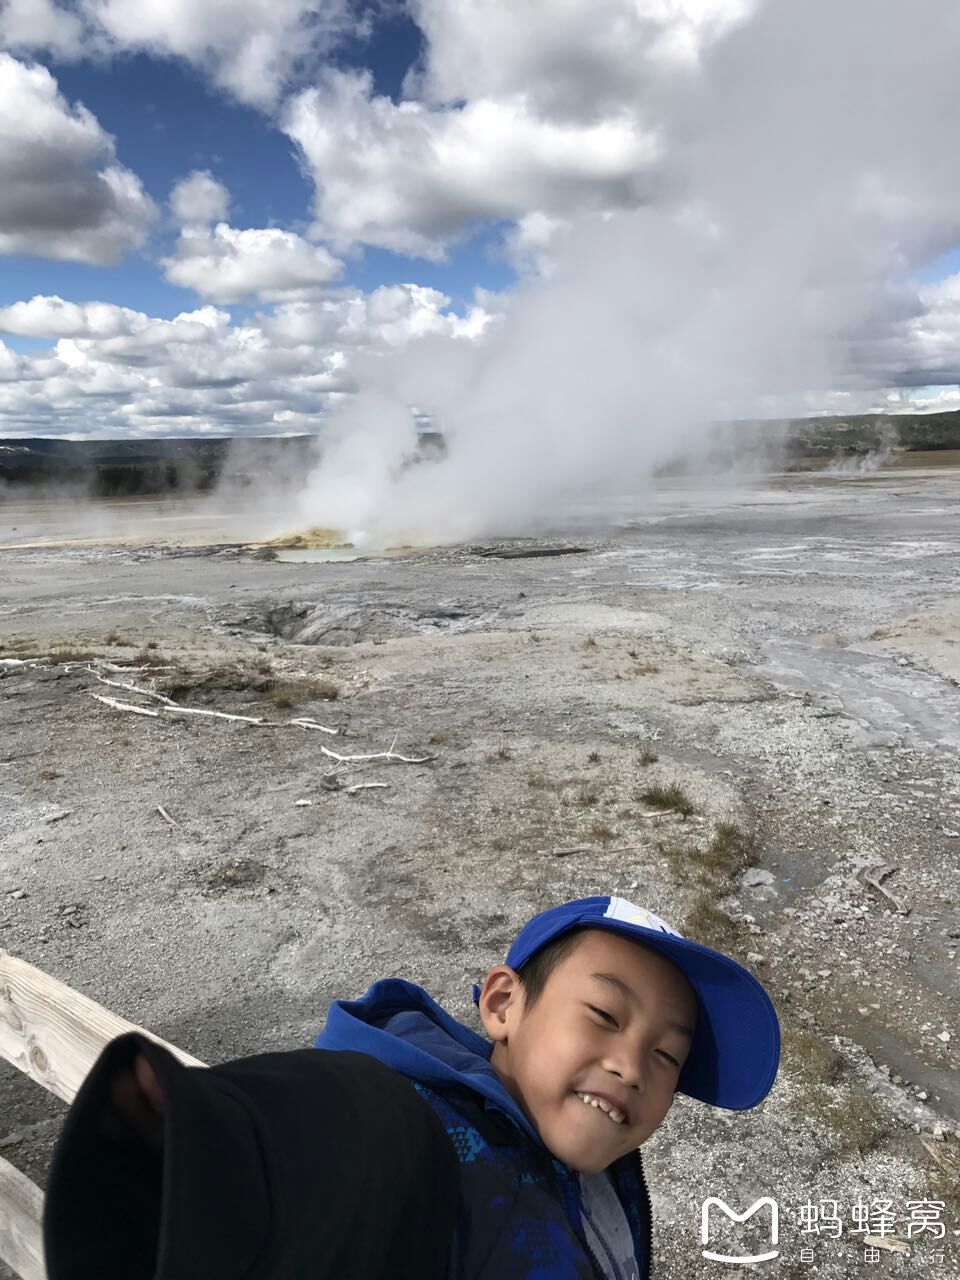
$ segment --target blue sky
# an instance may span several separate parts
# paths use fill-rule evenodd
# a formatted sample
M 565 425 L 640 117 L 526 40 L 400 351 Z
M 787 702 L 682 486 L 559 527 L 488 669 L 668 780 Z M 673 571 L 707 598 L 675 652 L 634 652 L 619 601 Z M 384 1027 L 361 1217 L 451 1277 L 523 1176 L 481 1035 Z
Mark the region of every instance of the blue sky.
M 163 208 L 173 184 L 193 169 L 209 170 L 231 193 L 231 221 L 241 227 L 281 226 L 303 232 L 310 224 L 313 183 L 303 171 L 291 141 L 265 112 L 236 100 L 187 63 L 140 53 L 124 53 L 109 60 L 69 62 L 41 56 L 37 59 L 53 73 L 65 99 L 85 105 L 116 140 L 118 159 L 137 173 L 150 197 Z M 174 229 L 161 219 L 141 253 L 130 254 L 112 268 L 17 255 L 5 258 L 0 276 L 0 307 L 37 294 L 56 294 L 75 303 L 95 299 L 169 318 L 196 305 L 194 292 L 169 283 L 151 260 L 174 235 Z M 447 293 L 454 308 L 462 311 L 477 285 L 494 290 L 508 288 L 517 277 L 498 246 L 502 227 L 495 224 L 453 248 L 443 263 L 412 259 L 377 247 L 357 247 L 347 259 L 342 283 L 364 289 L 412 281 Z M 399 99 L 405 74 L 422 53 L 422 32 L 401 12 L 377 21 L 370 36 L 347 41 L 336 50 L 336 65 L 370 69 L 378 93 Z M 8 345 L 27 351 L 37 342 L 12 336 Z
M 783 348 L 734 381 L 771 405 L 864 411 L 896 401 L 897 387 L 945 387 L 949 403 L 960 373 L 960 166 L 950 145 L 960 126 L 950 28 L 925 42 L 894 0 L 850 0 L 823 46 L 823 0 L 744 6 L 736 0 L 542 0 L 535 6 L 500 0 L 196 0 L 135 6 L 132 0 L 0 0 L 0 435 L 318 431 L 379 363 L 423 337 L 482 347 L 524 297 L 532 308 L 579 237 L 609 227 L 564 305 L 547 313 L 571 377 L 611 379 L 614 350 L 631 368 L 662 347 L 651 368 L 707 368 L 715 350 L 757 351 L 772 292 Z M 585 322 L 602 340 L 599 370 L 578 356 L 578 327 Z M 792 371 L 791 402 L 763 383 L 768 369 Z M 717 332 L 702 332 L 718 296 L 725 299 Z M 869 9 L 874 36 L 865 50 L 858 13 Z M 903 91 L 895 104 L 881 88 L 894 73 Z M 801 368 L 793 353 L 812 342 L 818 355 Z M 789 94 L 806 105 L 785 120 Z M 794 197 L 819 185 L 820 203 Z M 823 317 L 814 335 L 804 316 Z M 835 273 L 824 292 L 823 262 Z

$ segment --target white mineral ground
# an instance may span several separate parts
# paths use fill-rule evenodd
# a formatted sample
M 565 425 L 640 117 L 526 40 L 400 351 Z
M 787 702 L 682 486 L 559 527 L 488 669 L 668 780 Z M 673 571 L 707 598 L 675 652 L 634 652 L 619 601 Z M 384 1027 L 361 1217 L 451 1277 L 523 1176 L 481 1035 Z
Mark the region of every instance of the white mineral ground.
M 219 682 L 172 695 L 185 705 L 274 719 L 310 716 L 345 737 L 210 718 L 132 715 L 89 697 L 91 690 L 157 707 L 99 683 L 81 665 L 6 666 L 0 674 L 0 945 L 207 1061 L 310 1042 L 330 1002 L 390 973 L 420 982 L 459 1017 L 471 1019 L 470 984 L 502 956 L 520 921 L 566 897 L 618 891 L 681 926 L 702 889 L 697 858 L 723 820 L 756 833 L 758 868 L 711 891 L 735 929 L 733 946 L 770 988 L 786 1028 L 782 1074 L 762 1109 L 734 1116 L 680 1098 L 645 1156 L 657 1218 L 655 1275 L 716 1280 L 716 1265 L 700 1258 L 699 1207 L 712 1194 L 744 1209 L 762 1194 L 780 1201 L 782 1275 L 804 1274 L 800 1246 L 815 1243 L 820 1280 L 841 1280 L 864 1269 L 862 1237 L 850 1233 L 850 1205 L 890 1199 L 903 1237 L 908 1200 L 945 1199 L 945 1239 L 919 1236 L 910 1259 L 884 1252 L 883 1265 L 903 1275 L 939 1249 L 938 1280 L 960 1277 L 957 1128 L 960 1123 L 960 469 L 844 477 L 794 476 L 720 485 L 670 482 L 653 495 L 580 512 L 536 537 L 347 562 L 272 563 L 230 546 L 289 531 L 167 502 L 113 504 L 84 515 L 14 500 L 0 507 L 0 658 L 69 648 L 147 669 L 109 677 L 145 687 L 167 667 L 184 684 L 216 668 Z M 6 1158 L 42 1181 L 61 1108 L 36 1086 L 6 1067 L 0 1073 L 0 1145 Z M 221 673 L 259 665 L 284 685 L 313 680 L 307 700 L 290 707 Z M 840 1240 L 804 1236 L 796 1213 L 803 1203 L 836 1199 L 848 1221 Z M 644 790 L 678 781 L 697 812 L 655 817 Z M 426 764 L 371 762 L 340 768 L 320 747 L 347 755 L 384 751 L 392 747 Z M 578 554 L 506 559 L 480 552 L 580 546 Z

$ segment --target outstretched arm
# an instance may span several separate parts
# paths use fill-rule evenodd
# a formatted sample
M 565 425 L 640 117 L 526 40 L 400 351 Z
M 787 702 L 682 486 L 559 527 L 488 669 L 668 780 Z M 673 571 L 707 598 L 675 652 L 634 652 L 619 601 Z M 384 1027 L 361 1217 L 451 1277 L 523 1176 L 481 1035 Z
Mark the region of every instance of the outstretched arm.
M 459 1204 L 459 1163 L 436 1115 L 404 1078 L 366 1055 L 313 1049 L 261 1055 L 209 1068 L 187 1068 L 147 1037 L 131 1033 L 110 1042 L 95 1064 L 68 1113 L 51 1168 L 44 1217 L 44 1236 L 49 1280 L 297 1280 L 445 1280 Z

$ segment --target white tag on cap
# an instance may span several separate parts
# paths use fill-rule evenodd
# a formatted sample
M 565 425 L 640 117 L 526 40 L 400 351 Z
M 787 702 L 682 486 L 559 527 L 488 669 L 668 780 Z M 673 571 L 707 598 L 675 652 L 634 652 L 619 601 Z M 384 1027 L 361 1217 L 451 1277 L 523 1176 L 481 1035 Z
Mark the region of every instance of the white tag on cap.
M 618 897 L 611 897 L 608 907 L 604 913 L 605 917 L 611 919 L 633 924 L 652 930 L 666 933 L 678 937 L 683 937 L 680 933 L 667 924 L 664 920 L 647 909 L 638 906 L 625 899 Z

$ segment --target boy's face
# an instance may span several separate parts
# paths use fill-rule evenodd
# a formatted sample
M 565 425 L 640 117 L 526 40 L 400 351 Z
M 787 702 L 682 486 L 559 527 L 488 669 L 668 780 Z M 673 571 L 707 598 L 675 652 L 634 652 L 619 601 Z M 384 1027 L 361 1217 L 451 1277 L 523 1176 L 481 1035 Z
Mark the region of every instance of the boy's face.
M 487 974 L 479 1003 L 485 1031 L 495 1043 L 490 1062 L 553 1155 L 582 1173 L 598 1172 L 642 1144 L 660 1125 L 672 1104 L 678 1077 L 688 1053 L 698 1008 L 694 992 L 678 969 L 657 952 L 616 934 L 600 930 L 586 930 L 549 976 L 539 1000 L 527 1011 L 518 975 L 503 964 Z M 583 1100 L 584 1093 L 612 1106 L 614 1116 Z

